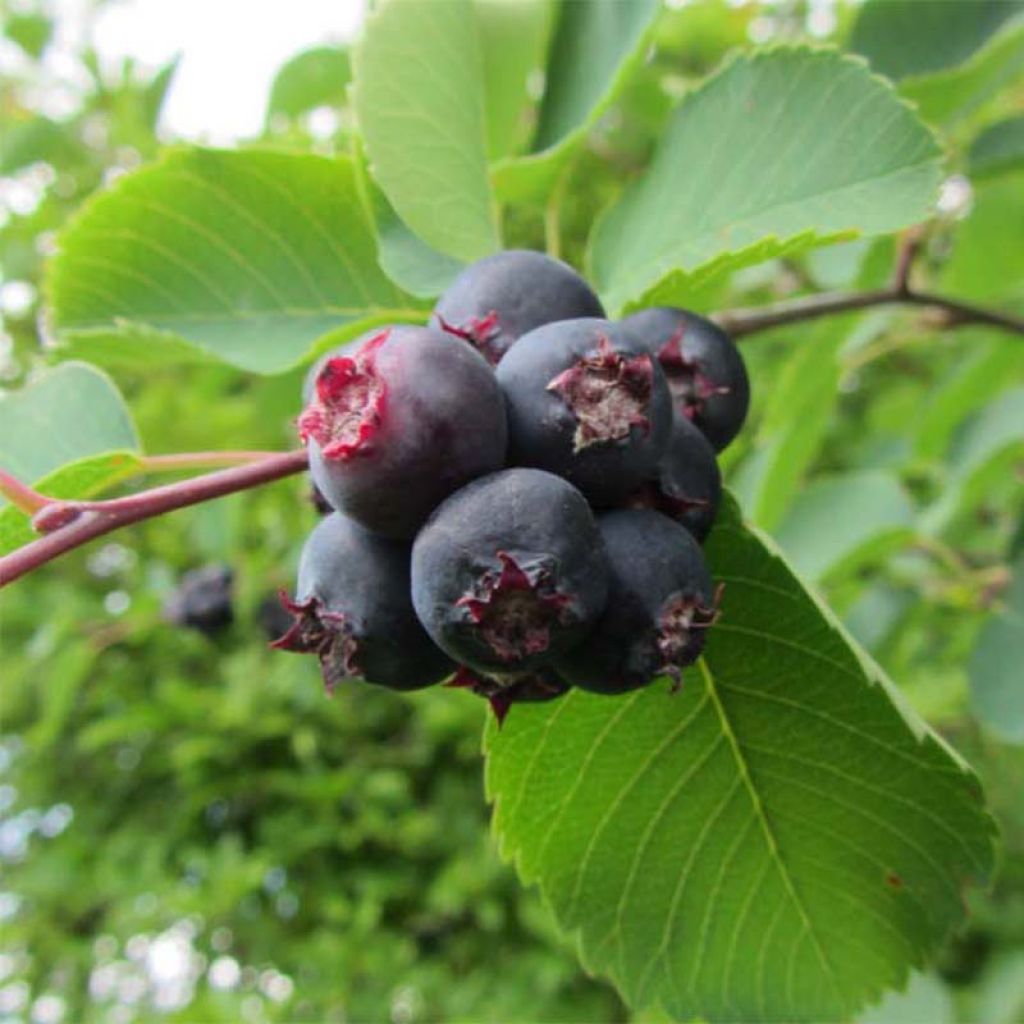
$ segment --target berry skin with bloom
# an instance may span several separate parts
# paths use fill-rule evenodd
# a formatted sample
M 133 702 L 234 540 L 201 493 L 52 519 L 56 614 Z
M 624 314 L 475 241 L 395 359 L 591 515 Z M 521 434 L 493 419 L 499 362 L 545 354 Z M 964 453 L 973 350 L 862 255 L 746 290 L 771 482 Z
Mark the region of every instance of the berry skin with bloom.
M 453 495 L 437 509 L 414 543 L 412 562 L 413 605 L 433 641 L 457 661 L 483 674 L 515 675 L 535 670 L 582 640 L 604 608 L 607 591 L 607 571 L 602 541 L 593 515 L 583 496 L 566 480 L 534 469 L 510 469 L 479 479 Z
M 330 693 L 345 679 L 359 679 L 396 690 L 415 690 L 438 683 L 456 667 L 432 642 L 416 618 L 410 595 L 410 545 L 377 536 L 335 511 L 320 520 L 308 538 L 301 554 L 295 598 L 282 595 L 282 603 L 295 619 L 288 631 L 271 646 L 292 652 L 316 654 L 320 661 L 325 685 Z
M 545 325 L 522 337 L 508 353 L 495 372 L 508 406 L 510 461 L 561 475 L 578 487 L 596 507 L 621 504 L 630 493 L 653 476 L 667 444 L 671 427 L 671 397 L 659 363 L 617 324 L 597 319 L 577 319 Z
M 378 534 L 399 539 L 411 539 L 437 504 L 473 478 L 500 468 L 505 460 L 507 429 L 503 400 L 492 370 L 478 353 L 461 341 L 428 328 L 403 326 L 383 329 L 343 355 L 329 358 L 316 376 L 315 393 L 298 420 L 300 436 L 308 445 L 312 481 L 332 506 Z
M 508 250 L 491 255 L 468 266 L 459 274 L 438 301 L 431 318 L 431 326 L 451 332 L 477 348 L 492 365 L 496 365 L 517 339 L 537 327 L 556 321 L 586 317 L 605 317 L 600 301 L 583 278 L 567 265 L 542 253 L 524 250 Z
M 646 350 L 656 355 L 667 377 L 676 409 L 697 426 L 709 441 L 716 452 L 722 451 L 738 433 L 746 418 L 750 400 L 749 380 L 742 356 L 729 335 L 710 320 L 688 311 L 671 307 L 654 307 L 634 314 L 621 321 L 623 327 L 633 333 Z
M 553 662 L 559 675 L 572 685 L 598 693 L 617 694 L 646 686 L 659 676 L 668 675 L 678 682 L 681 669 L 695 661 L 703 649 L 707 630 L 716 617 L 716 595 L 701 549 L 685 527 L 650 509 L 624 509 L 604 513 L 597 517 L 609 564 L 608 604 L 587 641 Z
M 714 450 L 701 432 L 677 411 L 674 416 L 672 433 L 666 450 L 659 464 L 657 477 L 643 486 L 631 496 L 628 503 L 629 507 L 652 508 L 677 521 L 687 528 L 697 541 L 703 543 L 713 524 L 721 501 L 722 481 Z

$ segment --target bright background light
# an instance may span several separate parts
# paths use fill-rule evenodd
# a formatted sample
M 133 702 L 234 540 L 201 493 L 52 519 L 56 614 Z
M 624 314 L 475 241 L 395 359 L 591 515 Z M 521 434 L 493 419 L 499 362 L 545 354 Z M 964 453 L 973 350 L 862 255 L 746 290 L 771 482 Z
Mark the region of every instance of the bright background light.
M 91 29 L 91 39 L 104 65 L 113 65 L 126 56 L 153 70 L 180 53 L 182 58 L 166 101 L 159 125 L 161 135 L 224 143 L 259 133 L 273 77 L 283 62 L 303 49 L 318 45 L 348 41 L 355 36 L 364 14 L 364 0 L 178 0 L 119 0 L 102 8 Z M 58 48 L 72 52 L 87 33 L 89 0 L 57 0 Z

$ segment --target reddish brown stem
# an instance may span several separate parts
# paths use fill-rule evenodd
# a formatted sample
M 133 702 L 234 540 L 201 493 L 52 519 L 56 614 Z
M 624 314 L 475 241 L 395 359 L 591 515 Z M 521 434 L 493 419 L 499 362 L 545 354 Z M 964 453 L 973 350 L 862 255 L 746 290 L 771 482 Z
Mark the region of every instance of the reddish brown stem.
M 257 461 L 107 501 L 69 501 L 49 500 L 35 515 L 34 524 L 46 535 L 0 558 L 0 588 L 64 553 L 116 529 L 181 508 L 254 487 L 300 472 L 308 465 L 305 449 L 265 456 Z
M 0 468 L 0 494 L 18 509 L 28 515 L 33 515 L 41 509 L 51 500 Z
M 977 306 L 936 294 L 911 289 L 906 284 L 897 282 L 884 288 L 855 292 L 826 292 L 753 308 L 729 310 L 715 315 L 714 319 L 736 339 L 762 331 L 823 316 L 885 305 L 902 304 L 933 307 L 945 311 L 949 326 L 968 324 L 985 324 L 1024 336 L 1024 319 L 1005 312 Z

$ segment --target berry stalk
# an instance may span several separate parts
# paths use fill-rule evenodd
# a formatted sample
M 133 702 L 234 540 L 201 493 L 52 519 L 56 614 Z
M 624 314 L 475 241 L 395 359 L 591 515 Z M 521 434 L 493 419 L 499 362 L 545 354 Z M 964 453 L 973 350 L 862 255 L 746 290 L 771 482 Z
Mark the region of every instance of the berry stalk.
M 33 526 L 44 536 L 0 558 L 0 588 L 64 553 L 122 527 L 178 509 L 271 482 L 302 471 L 307 465 L 307 452 L 302 449 L 288 452 L 269 454 L 239 466 L 143 491 L 129 496 L 103 501 L 69 501 L 48 499 L 34 511 Z M 17 482 L 23 488 L 34 495 L 30 488 Z

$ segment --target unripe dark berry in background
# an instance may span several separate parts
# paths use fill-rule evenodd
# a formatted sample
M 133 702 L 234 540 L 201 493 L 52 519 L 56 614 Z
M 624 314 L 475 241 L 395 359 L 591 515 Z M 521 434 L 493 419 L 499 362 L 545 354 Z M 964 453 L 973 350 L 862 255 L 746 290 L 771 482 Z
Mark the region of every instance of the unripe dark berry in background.
M 359 679 L 396 690 L 415 690 L 438 682 L 453 671 L 455 666 L 432 642 L 416 618 L 410 595 L 410 545 L 377 536 L 337 512 L 322 518 L 310 534 L 301 554 L 295 598 L 281 597 L 294 619 L 291 628 L 272 645 L 280 649 L 318 655 L 328 692 L 345 679 Z
M 519 338 L 495 371 L 508 405 L 510 462 L 537 467 L 566 477 L 595 505 L 618 505 L 641 484 L 653 477 L 671 431 L 671 399 L 663 374 L 655 358 L 639 346 L 631 334 L 616 324 L 600 319 L 578 319 L 545 325 Z
M 571 267 L 542 253 L 524 250 L 509 250 L 486 257 L 465 268 L 439 299 L 431 317 L 431 326 L 450 331 L 475 346 L 492 365 L 496 365 L 515 340 L 538 326 L 560 320 L 606 316 L 602 305 L 587 283 Z
M 516 674 L 533 670 L 580 641 L 604 608 L 607 590 L 607 571 L 600 534 L 587 501 L 571 484 L 551 474 L 531 469 L 510 469 L 479 479 L 451 496 L 436 511 L 413 543 L 412 586 L 414 608 L 431 637 L 454 659 L 484 673 Z
M 749 381 L 743 359 L 729 335 L 710 320 L 684 310 L 670 307 L 656 307 L 633 314 L 621 321 L 623 327 L 632 332 L 646 349 L 657 356 L 668 379 L 675 406 L 702 431 L 717 452 L 723 450 L 737 434 L 745 421 L 750 401 Z
M 722 491 L 721 473 L 712 447 L 699 429 L 677 411 L 674 416 L 672 432 L 667 448 L 660 461 L 656 479 L 644 485 L 630 497 L 628 504 L 632 507 L 652 508 L 675 520 L 687 528 L 699 543 L 704 541 L 712 526 L 720 504 Z
M 477 672 L 462 665 L 447 686 L 457 688 L 465 688 L 487 700 L 500 726 L 512 705 L 519 703 L 538 703 L 551 701 L 565 695 L 570 688 L 550 667 L 543 667 L 529 672 L 504 676 L 490 675 Z
M 597 517 L 609 564 L 609 592 L 606 610 L 585 642 L 553 662 L 558 672 L 568 683 L 593 692 L 615 694 L 643 687 L 662 674 L 678 679 L 680 669 L 696 660 L 703 648 L 706 632 L 715 617 L 715 597 L 712 581 L 700 547 L 685 528 L 651 509 L 627 509 L 603 513 Z
M 299 418 L 300 437 L 308 444 L 312 479 L 331 505 L 373 531 L 389 537 L 410 539 L 440 501 L 471 479 L 499 468 L 504 464 L 507 430 L 503 399 L 492 370 L 477 352 L 460 340 L 427 328 L 401 326 L 384 329 L 343 356 L 328 359 L 316 378 L 315 395 Z
M 183 576 L 178 586 L 169 596 L 163 606 L 164 618 L 176 625 L 195 629 L 207 635 L 213 635 L 231 625 L 234 620 L 232 597 L 234 574 L 229 566 L 213 564 L 188 571 Z

